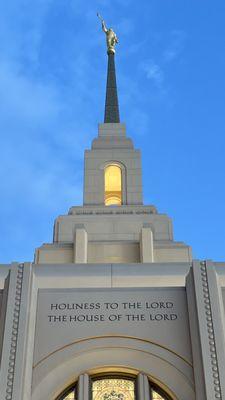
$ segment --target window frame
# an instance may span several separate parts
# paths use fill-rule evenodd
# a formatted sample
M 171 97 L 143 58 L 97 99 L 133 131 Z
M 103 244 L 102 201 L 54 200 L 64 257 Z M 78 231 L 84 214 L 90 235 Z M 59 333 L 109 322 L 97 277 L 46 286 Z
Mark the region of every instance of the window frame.
M 168 395 L 161 387 L 154 383 L 149 380 L 150 395 L 150 399 L 152 399 L 152 390 L 153 390 L 159 394 L 159 395 L 163 397 L 163 400 L 172 400 L 171 396 Z
M 89 376 L 89 399 L 85 400 L 92 400 L 92 388 L 93 382 L 102 380 L 107 379 L 120 379 L 133 381 L 134 385 L 134 400 L 138 400 L 138 374 L 124 373 L 111 372 L 109 373 L 102 373 L 94 374 Z M 170 395 L 156 383 L 151 381 L 148 376 L 149 396 L 151 400 L 152 400 L 152 392 L 153 390 L 163 397 L 163 400 L 173 400 L 173 397 Z M 75 395 L 75 399 L 78 400 L 79 396 L 79 387 L 78 383 L 79 379 L 73 383 L 58 395 L 54 400 L 65 400 L 65 397 L 73 390 Z
M 64 400 L 67 395 L 73 390 L 73 391 L 75 395 L 76 396 L 74 396 L 76 400 L 78 400 L 78 393 L 77 389 L 78 385 L 77 383 L 78 383 L 77 381 L 73 383 L 57 396 L 55 400 Z
M 127 204 L 127 177 L 126 166 L 122 163 L 120 161 L 114 160 L 109 160 L 101 165 L 100 169 L 102 170 L 102 187 L 101 185 L 103 192 L 103 202 L 104 206 L 109 207 L 119 207 Z M 113 205 L 106 206 L 105 203 L 105 171 L 108 166 L 116 166 L 120 168 L 121 172 L 121 205 L 117 205 L 113 206 Z

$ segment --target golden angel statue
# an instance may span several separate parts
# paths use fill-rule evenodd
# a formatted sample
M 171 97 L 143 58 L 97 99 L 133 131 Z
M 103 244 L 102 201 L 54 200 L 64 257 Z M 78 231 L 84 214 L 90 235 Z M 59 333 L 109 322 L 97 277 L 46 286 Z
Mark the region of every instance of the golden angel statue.
M 118 39 L 115 33 L 112 28 L 107 29 L 105 22 L 101 16 L 97 13 L 97 15 L 100 19 L 102 23 L 102 30 L 105 32 L 106 36 L 107 50 L 108 54 L 111 53 L 115 53 L 115 46 L 118 42 Z

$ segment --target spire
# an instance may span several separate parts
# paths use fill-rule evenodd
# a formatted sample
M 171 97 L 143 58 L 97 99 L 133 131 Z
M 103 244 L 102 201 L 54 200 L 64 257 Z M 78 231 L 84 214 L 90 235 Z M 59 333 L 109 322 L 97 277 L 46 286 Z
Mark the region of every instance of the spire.
M 106 39 L 108 59 L 108 65 L 107 80 L 106 93 L 105 110 L 104 123 L 120 123 L 119 110 L 116 81 L 115 62 L 114 58 L 115 52 L 115 46 L 118 42 L 117 36 L 112 28 L 107 29 L 105 22 L 99 13 L 97 13 L 98 18 L 101 20 L 103 32 L 106 34 Z
M 118 98 L 117 94 L 116 75 L 115 67 L 114 52 L 109 52 L 108 50 L 108 65 L 107 80 L 106 93 L 105 110 L 104 123 L 120 123 L 119 110 Z

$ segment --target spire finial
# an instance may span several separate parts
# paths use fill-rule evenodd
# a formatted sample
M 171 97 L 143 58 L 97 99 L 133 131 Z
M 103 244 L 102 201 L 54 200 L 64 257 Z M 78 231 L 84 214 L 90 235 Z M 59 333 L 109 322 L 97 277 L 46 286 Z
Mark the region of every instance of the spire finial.
M 97 13 L 97 15 L 100 19 L 102 23 L 102 28 L 106 35 L 108 61 L 107 82 L 106 91 L 105 110 L 104 123 L 120 123 L 119 110 L 116 79 L 115 62 L 114 58 L 115 54 L 115 44 L 119 42 L 116 35 L 112 29 L 107 29 L 104 21 L 102 17 Z
M 97 15 L 100 20 L 101 20 L 102 24 L 102 29 L 105 33 L 106 34 L 107 52 L 108 54 L 113 53 L 114 55 L 115 51 L 115 46 L 118 42 L 118 39 L 115 33 L 112 28 L 107 29 L 106 25 L 104 20 L 98 12 Z

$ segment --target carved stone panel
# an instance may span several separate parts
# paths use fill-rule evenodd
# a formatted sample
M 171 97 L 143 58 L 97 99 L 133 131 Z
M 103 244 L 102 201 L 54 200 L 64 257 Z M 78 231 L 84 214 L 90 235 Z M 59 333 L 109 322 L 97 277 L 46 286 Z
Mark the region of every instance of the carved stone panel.
M 129 289 L 87 289 L 41 289 L 38 296 L 34 364 L 38 363 L 52 353 L 70 344 L 96 337 L 114 336 L 138 338 L 164 347 L 190 362 L 192 361 L 186 298 L 186 292 L 184 288 L 163 288 Z

